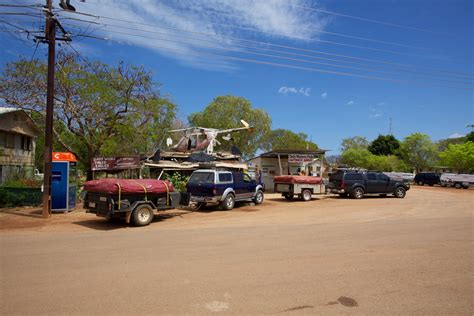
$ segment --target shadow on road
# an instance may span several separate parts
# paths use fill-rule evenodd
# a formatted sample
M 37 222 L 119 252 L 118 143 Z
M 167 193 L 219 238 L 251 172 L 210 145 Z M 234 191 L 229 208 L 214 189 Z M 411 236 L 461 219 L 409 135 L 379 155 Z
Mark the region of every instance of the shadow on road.
M 125 219 L 115 219 L 109 220 L 102 218 L 95 218 L 97 219 L 85 220 L 73 222 L 73 224 L 82 226 L 88 228 L 97 230 L 106 231 L 121 229 L 128 228 L 140 228 L 130 224 L 126 224 Z M 169 212 L 167 213 L 161 213 L 155 214 L 153 219 L 150 225 L 164 221 L 168 219 L 187 214 L 182 212 L 175 212 L 171 213 Z
M 27 213 L 25 212 L 20 212 L 16 211 L 13 209 L 4 209 L 0 210 L 1 213 L 4 213 L 18 216 L 36 218 L 42 218 L 42 210 L 33 210 Z

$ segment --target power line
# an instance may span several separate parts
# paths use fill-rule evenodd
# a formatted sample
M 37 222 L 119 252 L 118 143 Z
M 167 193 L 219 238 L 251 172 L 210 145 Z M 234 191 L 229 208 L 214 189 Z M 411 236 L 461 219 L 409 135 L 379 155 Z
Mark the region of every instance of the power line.
M 471 76 L 474 76 L 474 74 L 437 69 L 421 67 L 415 65 L 399 63 L 381 60 L 365 58 L 347 55 L 331 53 L 315 50 L 307 49 L 291 46 L 272 43 L 268 42 L 251 40 L 229 36 L 221 36 L 211 33 L 192 31 L 171 27 L 154 24 L 140 22 L 116 18 L 104 16 L 99 16 L 82 12 L 76 12 L 69 12 L 76 14 L 95 18 L 96 19 L 104 19 L 133 24 L 174 30 L 207 36 L 218 37 L 263 45 L 267 45 L 272 46 L 294 50 L 337 57 L 384 64 L 404 67 L 408 67 L 425 70 Z M 472 78 L 454 77 L 452 78 L 466 79 L 470 79 Z M 74 19 L 76 18 L 66 17 L 66 19 Z M 68 13 L 67 11 L 63 11 Z
M 307 6 L 291 4 L 295 7 L 301 8 L 307 10 L 338 16 L 357 20 L 367 22 L 379 24 L 397 28 L 401 28 L 405 29 L 418 31 L 423 32 L 427 32 L 437 34 L 442 34 L 446 35 L 447 33 L 434 32 L 434 31 L 416 27 L 408 26 L 372 19 L 356 16 L 346 14 L 332 11 L 325 10 Z
M 218 36 L 213 34 L 193 31 L 188 31 L 175 28 L 147 24 L 137 22 L 137 24 L 144 24 L 162 29 L 168 29 L 176 31 L 194 34 L 202 36 L 218 38 L 218 42 L 229 45 L 221 39 L 230 39 L 245 42 L 249 42 L 253 44 L 266 45 L 288 49 L 326 55 L 334 55 L 340 58 L 343 56 L 350 59 L 350 56 L 331 54 L 289 46 L 257 41 L 243 39 L 234 37 Z M 304 57 L 321 60 L 327 60 L 342 63 L 346 63 L 367 66 L 369 66 L 365 63 L 329 58 L 279 50 L 272 49 L 239 44 L 232 44 L 235 46 L 281 53 L 291 55 Z M 156 34 L 169 35 L 171 36 L 172 34 L 134 28 L 127 26 L 120 25 L 86 20 L 74 18 L 63 18 L 66 19 L 70 19 L 74 21 L 84 22 L 124 29 Z M 378 66 L 377 64 L 376 69 L 392 69 L 396 71 L 435 76 L 442 76 L 450 78 L 473 80 L 473 78 L 468 78 L 443 74 L 418 71 L 400 68 L 385 66 Z M 177 34 L 173 34 L 173 36 L 180 37 L 189 38 L 189 37 Z M 387 64 L 392 65 L 398 65 L 394 63 L 384 62 Z M 111 33 L 115 31 L 107 30 Z M 208 40 L 202 40 L 204 41 L 211 42 Z M 368 61 L 372 61 L 369 58 Z M 372 67 L 374 65 L 368 65 Z
M 369 75 L 357 74 L 349 72 L 344 72 L 314 68 L 303 66 L 298 66 L 267 61 L 227 55 L 210 52 L 198 52 L 156 45 L 147 44 L 147 47 L 154 48 L 176 52 L 186 53 L 187 55 L 206 56 L 212 56 L 224 59 L 241 61 L 250 63 L 274 66 L 282 68 L 287 68 L 322 73 L 367 79 L 390 82 L 423 86 L 428 86 L 441 87 L 465 90 L 474 91 L 474 89 L 454 86 L 435 84 L 424 84 L 411 80 L 403 80 L 390 78 L 380 77 Z M 100 39 L 124 45 L 124 41 L 121 41 L 108 38 L 102 38 Z
M 205 47 L 215 49 L 222 50 L 267 57 L 281 59 L 298 62 L 309 63 L 333 67 L 340 68 L 355 70 L 364 71 L 387 74 L 391 74 L 391 72 L 383 71 L 376 70 L 368 68 L 355 67 L 343 65 L 339 65 L 330 63 L 320 62 L 302 59 L 262 53 L 254 52 L 246 50 L 224 47 L 213 45 L 204 45 L 200 44 L 201 47 Z M 153 37 L 137 34 L 128 33 L 124 32 L 107 30 L 109 32 L 124 35 L 144 38 L 149 39 L 155 39 L 163 41 L 178 43 L 183 43 L 183 41 L 178 41 L 164 38 L 160 37 Z M 215 42 L 207 40 L 198 39 L 180 35 L 175 35 L 167 33 L 156 32 L 152 32 L 153 33 L 168 36 L 184 37 L 185 38 L 193 41 L 204 42 L 208 42 L 213 44 L 217 44 Z M 426 80 L 433 80 L 447 82 L 451 83 L 466 84 L 474 84 L 474 83 L 463 82 L 459 81 L 448 80 L 436 78 L 418 77 L 414 77 L 414 78 Z M 143 31 L 145 32 L 149 32 L 151 31 Z
M 313 41 L 334 45 L 343 46 L 361 49 L 363 49 L 382 52 L 400 55 L 413 56 L 418 56 L 415 54 L 409 54 L 397 51 L 390 50 L 377 48 L 369 47 L 338 42 L 318 39 L 312 39 L 312 42 Z M 285 34 L 274 32 L 264 31 L 253 28 L 250 28 L 232 25 L 221 23 L 218 24 L 225 27 L 226 27 L 255 32 L 266 34 L 282 36 L 285 36 Z
M 422 47 L 418 47 L 411 45 L 403 44 L 389 41 L 385 41 L 377 39 L 370 38 L 357 36 L 348 34 L 339 33 L 327 31 L 306 27 L 304 30 L 308 30 L 313 32 L 348 38 L 377 43 L 403 47 L 407 48 L 426 49 Z M 235 17 L 239 17 L 238 15 L 226 12 L 219 10 L 206 8 L 206 10 L 211 11 L 220 15 L 225 15 Z M 231 27 L 235 27 L 233 26 L 229 25 L 227 26 Z M 226 25 L 224 24 L 219 24 L 222 25 Z
M 415 54 L 411 54 L 398 51 L 391 50 L 364 46 L 350 44 L 338 42 L 319 39 L 311 39 L 314 41 L 332 45 L 342 46 L 368 50 L 389 53 L 398 55 L 413 56 L 418 56 Z M 222 23 L 218 23 L 218 25 L 230 28 L 238 29 L 248 31 L 256 32 L 264 34 L 274 35 L 286 37 L 288 35 L 276 32 L 263 31 L 258 29 L 239 26 Z M 119 21 L 121 19 L 111 18 L 107 18 L 107 19 Z M 72 12 L 77 14 L 81 14 L 81 12 Z M 94 15 L 86 14 L 88 16 L 92 16 Z M 93 16 L 99 18 L 99 16 Z M 211 24 L 217 24 L 216 22 Z M 105 16 L 101 18 L 106 18 Z

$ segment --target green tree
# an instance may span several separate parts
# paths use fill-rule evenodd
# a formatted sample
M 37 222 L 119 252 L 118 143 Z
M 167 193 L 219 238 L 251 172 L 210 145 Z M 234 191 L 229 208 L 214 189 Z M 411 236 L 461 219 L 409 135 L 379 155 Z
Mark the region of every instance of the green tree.
M 410 167 L 399 158 L 393 155 L 383 156 L 375 155 L 366 149 L 361 149 L 351 148 L 344 152 L 341 156 L 341 163 L 342 163 L 349 167 L 359 168 L 371 170 L 385 171 L 389 171 L 406 172 L 410 171 Z
M 360 149 L 367 149 L 369 145 L 369 144 L 368 140 L 364 137 L 359 136 L 355 136 L 355 137 L 346 138 L 342 140 L 341 147 L 341 151 L 343 152 L 351 148 Z
M 399 149 L 400 145 L 399 141 L 392 135 L 379 135 L 376 139 L 372 141 L 370 145 L 368 146 L 368 150 L 372 153 L 376 155 L 394 155 L 397 151 Z
M 283 129 L 277 129 L 271 131 L 267 136 L 265 142 L 264 148 L 267 150 L 290 149 L 297 150 L 304 150 L 309 149 L 311 150 L 318 149 L 318 146 L 314 143 L 308 140 L 308 135 L 304 133 L 299 133 L 297 134 L 289 130 Z
M 341 163 L 348 166 L 348 167 L 361 168 L 367 168 L 372 155 L 367 149 L 359 148 L 348 148 L 348 149 L 344 151 L 341 155 L 341 160 L 340 158 Z
M 459 172 L 469 172 L 474 171 L 474 142 L 469 141 L 463 144 L 452 144 L 448 145 L 447 149 L 439 154 L 440 158 L 440 163 L 444 166 L 455 169 Z
M 91 158 L 98 156 L 130 155 L 152 151 L 166 135 L 164 131 L 170 126 L 175 116 L 176 107 L 173 103 L 160 95 L 160 85 L 152 81 L 152 74 L 143 68 L 122 64 L 112 66 L 99 62 L 89 62 L 72 53 L 59 53 L 56 64 L 54 123 L 55 141 L 67 150 L 73 152 L 87 172 L 87 178 L 91 180 L 92 174 L 90 164 Z M 7 104 L 22 108 L 41 115 L 38 121 L 41 127 L 44 120 L 46 97 L 46 82 L 47 68 L 44 62 L 21 59 L 21 60 L 7 64 L 0 79 L 0 97 Z
M 466 135 L 465 138 L 466 141 L 474 142 L 474 131 L 472 131 Z
M 267 112 L 262 109 L 253 108 L 250 102 L 246 98 L 227 95 L 228 96 L 218 96 L 201 112 L 191 114 L 188 119 L 191 125 L 195 126 L 221 129 L 239 127 L 242 125 L 240 121 L 242 119 L 249 123 L 253 127 L 251 132 L 242 131 L 232 134 L 234 144 L 241 150 L 244 157 L 249 157 L 255 154 L 258 149 L 264 148 L 264 142 L 271 127 L 271 119 Z M 218 149 L 229 145 L 222 142 L 215 148 Z
M 405 162 L 413 168 L 417 172 L 427 169 L 433 166 L 437 160 L 438 154 L 436 147 L 433 143 L 428 135 L 420 133 L 415 133 L 406 137 L 400 145 L 400 151 L 401 155 Z

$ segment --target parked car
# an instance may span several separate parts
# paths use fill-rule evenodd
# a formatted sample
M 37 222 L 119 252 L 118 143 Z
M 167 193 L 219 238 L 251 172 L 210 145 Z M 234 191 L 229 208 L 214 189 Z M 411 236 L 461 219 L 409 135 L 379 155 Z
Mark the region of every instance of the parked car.
M 264 187 L 255 180 L 251 179 L 249 175 L 240 171 L 219 170 L 209 169 L 201 169 L 193 172 L 187 184 L 187 192 L 191 195 L 190 200 L 191 205 L 196 208 L 200 208 L 210 204 L 219 204 L 224 210 L 231 210 L 237 201 L 252 201 L 256 204 L 262 204 L 264 199 Z
M 391 178 L 383 173 L 381 172 L 362 171 L 352 170 L 338 170 L 338 171 L 330 175 L 329 180 L 328 191 L 332 193 L 338 194 L 342 197 L 350 196 L 356 199 L 362 198 L 367 194 L 378 194 L 383 195 L 392 194 L 398 198 L 404 198 L 410 187 L 409 183 L 401 178 Z
M 422 186 L 426 184 L 432 186 L 435 184 L 439 185 L 440 183 L 440 174 L 438 173 L 430 173 L 425 172 L 421 173 L 417 173 L 414 178 L 414 182 L 419 185 Z
M 468 190 L 469 186 L 474 184 L 474 175 L 472 174 L 460 174 L 444 173 L 440 176 L 440 180 L 441 186 L 452 186 L 458 189 L 463 188 Z

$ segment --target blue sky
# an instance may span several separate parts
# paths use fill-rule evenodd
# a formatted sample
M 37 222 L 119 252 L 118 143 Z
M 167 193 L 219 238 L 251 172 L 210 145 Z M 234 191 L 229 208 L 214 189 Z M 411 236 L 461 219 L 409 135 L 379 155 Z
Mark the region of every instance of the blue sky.
M 102 17 L 98 18 L 58 11 L 59 18 L 72 34 L 86 34 L 109 39 L 101 40 L 85 37 L 73 37 L 72 45 L 84 56 L 113 64 L 121 60 L 153 70 L 155 81 L 162 83 L 162 92 L 170 97 L 179 107 L 179 117 L 185 121 L 189 114 L 201 110 L 217 96 L 229 94 L 248 98 L 255 107 L 263 108 L 272 116 L 273 128 L 284 128 L 306 133 L 321 147 L 338 153 L 342 138 L 359 135 L 372 140 L 379 134 L 388 134 L 391 117 L 393 133 L 399 140 L 414 132 L 424 132 L 436 140 L 470 132 L 466 124 L 474 124 L 474 78 L 473 73 L 474 9 L 472 1 L 404 0 L 383 1 L 373 0 L 348 1 L 338 0 L 313 1 L 307 0 L 278 1 L 250 0 L 168 0 L 164 1 L 88 0 L 84 3 L 72 0 L 78 11 Z M 2 32 L 0 66 L 21 56 L 32 57 L 35 45 L 25 34 Z M 38 30 L 40 17 L 1 15 L 2 19 L 29 30 Z M 0 8 L 0 12 L 30 12 L 35 15 L 38 10 L 23 8 Z M 40 45 L 35 56 L 46 59 L 46 48 Z M 241 50 L 250 50 L 249 46 L 257 46 L 261 49 L 251 51 L 265 55 L 247 54 Z M 34 4 L 38 1 L 15 1 L 19 4 Z M 350 74 L 321 73 L 313 69 Z M 241 59 L 257 60 L 272 65 L 250 62 Z M 68 17 L 90 21 L 96 24 L 68 19 Z M 3 24 L 3 30 L 14 30 L 11 26 Z M 111 17 L 141 24 L 107 19 Z M 357 77 L 351 75 L 378 77 L 372 79 Z M 60 1 L 53 1 L 56 7 Z

